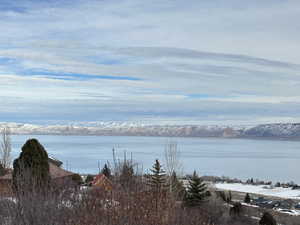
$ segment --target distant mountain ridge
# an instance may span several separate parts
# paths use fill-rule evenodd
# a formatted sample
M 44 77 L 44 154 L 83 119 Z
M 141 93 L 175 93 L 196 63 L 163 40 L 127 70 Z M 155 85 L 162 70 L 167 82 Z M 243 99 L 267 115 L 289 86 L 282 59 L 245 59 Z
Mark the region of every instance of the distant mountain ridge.
M 247 129 L 243 132 L 243 136 L 250 137 L 261 137 L 270 138 L 274 137 L 281 138 L 300 138 L 300 123 L 278 123 L 274 124 L 264 124 L 253 127 L 249 129 Z
M 91 126 L 77 125 L 39 125 L 15 123 L 0 123 L 0 128 L 5 126 L 10 127 L 12 133 L 15 134 L 42 135 L 88 135 L 135 136 L 156 136 L 179 137 L 213 137 L 236 138 L 283 138 L 300 139 L 300 123 L 282 123 L 266 124 L 250 126 L 235 126 L 213 125 L 147 125 L 135 123 L 128 123 L 124 122 L 120 123 L 114 122 L 101 122 Z

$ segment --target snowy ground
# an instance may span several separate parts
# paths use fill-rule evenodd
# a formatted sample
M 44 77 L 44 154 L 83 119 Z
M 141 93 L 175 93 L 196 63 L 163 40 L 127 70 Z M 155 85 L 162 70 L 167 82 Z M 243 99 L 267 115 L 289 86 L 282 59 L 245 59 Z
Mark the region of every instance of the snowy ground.
M 218 183 L 214 186 L 218 189 L 228 190 L 240 192 L 256 194 L 270 196 L 283 198 L 290 199 L 299 199 L 300 201 L 300 190 L 293 190 L 290 188 L 281 188 L 283 187 L 270 188 L 270 186 L 262 185 L 251 185 L 236 183 L 230 184 L 232 183 Z

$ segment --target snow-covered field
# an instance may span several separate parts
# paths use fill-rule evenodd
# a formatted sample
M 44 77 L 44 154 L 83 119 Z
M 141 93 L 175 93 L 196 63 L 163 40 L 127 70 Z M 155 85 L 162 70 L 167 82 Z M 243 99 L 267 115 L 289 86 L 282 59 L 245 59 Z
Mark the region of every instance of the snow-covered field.
M 248 193 L 264 195 L 269 196 L 284 198 L 293 199 L 299 199 L 300 201 L 300 190 L 293 190 L 290 188 L 284 188 L 280 187 L 270 188 L 270 186 L 264 185 L 251 185 L 236 183 L 218 183 L 214 186 L 218 189 L 234 191 Z

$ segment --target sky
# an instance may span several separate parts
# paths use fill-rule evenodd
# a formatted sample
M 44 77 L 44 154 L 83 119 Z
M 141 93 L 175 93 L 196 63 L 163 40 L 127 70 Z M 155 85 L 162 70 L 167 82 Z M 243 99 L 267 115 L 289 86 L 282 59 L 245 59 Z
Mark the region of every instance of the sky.
M 45 124 L 61 124 L 77 122 L 106 121 L 135 121 L 159 124 L 243 124 L 285 122 L 300 122 L 300 2 L 296 0 L 255 0 L 251 1 L 229 0 L 146 0 L 0 0 L 0 121 Z

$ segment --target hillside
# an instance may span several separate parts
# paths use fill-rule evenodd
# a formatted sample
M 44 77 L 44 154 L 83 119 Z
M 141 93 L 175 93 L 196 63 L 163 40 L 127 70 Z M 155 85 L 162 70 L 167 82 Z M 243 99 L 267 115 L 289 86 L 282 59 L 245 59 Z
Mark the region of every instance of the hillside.
M 0 123 L 0 127 L 9 126 L 13 134 L 39 134 L 44 135 L 48 134 L 55 135 L 102 135 L 125 136 L 164 136 L 187 137 L 213 137 L 236 138 L 289 138 L 293 139 L 300 138 L 300 123 L 288 123 L 266 124 L 254 126 L 225 126 L 211 125 L 207 126 L 201 125 L 147 125 L 135 123 L 130 123 L 102 122 L 95 124 L 86 126 L 82 125 L 39 125 L 15 123 Z

